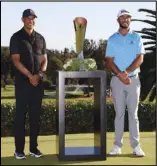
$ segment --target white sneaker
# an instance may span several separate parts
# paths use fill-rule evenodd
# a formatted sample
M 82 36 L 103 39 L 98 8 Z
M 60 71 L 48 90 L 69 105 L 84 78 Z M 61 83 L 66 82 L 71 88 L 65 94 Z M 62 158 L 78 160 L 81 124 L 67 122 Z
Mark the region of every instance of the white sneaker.
M 143 157 L 145 156 L 145 154 L 141 148 L 139 144 L 138 146 L 135 147 L 133 151 L 133 155 L 134 154 L 138 156 Z
M 121 154 L 121 148 L 116 145 L 114 145 L 112 151 L 108 153 L 110 154 L 108 155 L 116 155 Z

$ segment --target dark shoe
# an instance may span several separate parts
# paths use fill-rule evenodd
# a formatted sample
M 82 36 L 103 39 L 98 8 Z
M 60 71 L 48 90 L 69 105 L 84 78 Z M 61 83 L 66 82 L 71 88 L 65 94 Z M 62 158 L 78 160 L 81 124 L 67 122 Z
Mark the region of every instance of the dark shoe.
M 15 152 L 14 155 L 16 159 L 25 159 L 26 157 L 24 153 L 25 152 L 19 152 L 21 153 Z
M 32 153 L 30 150 L 30 155 L 34 157 L 39 158 L 43 156 L 43 154 L 37 149 L 36 151 L 32 151 Z

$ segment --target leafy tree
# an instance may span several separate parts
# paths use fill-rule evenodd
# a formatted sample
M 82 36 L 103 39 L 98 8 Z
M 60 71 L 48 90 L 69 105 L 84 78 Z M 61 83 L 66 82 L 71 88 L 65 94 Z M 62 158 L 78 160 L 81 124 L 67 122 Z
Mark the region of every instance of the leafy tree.
M 62 70 L 63 66 L 63 62 L 57 57 L 61 54 L 57 51 L 53 51 L 49 50 L 47 52 L 48 60 L 48 64 L 47 68 L 46 73 L 47 78 L 53 82 L 55 85 L 56 81 L 56 76 L 55 76 L 51 73 L 56 70 Z
M 9 74 L 11 74 L 10 66 L 11 64 L 10 53 L 8 47 L 1 47 L 1 79 L 3 88 L 6 89 L 7 82 L 7 78 Z
M 155 99 L 156 93 L 156 11 L 151 10 L 147 9 L 139 9 L 139 12 L 145 12 L 149 14 L 150 15 L 145 15 L 148 17 L 154 18 L 154 20 L 148 20 L 134 19 L 131 21 L 138 21 L 143 22 L 152 26 L 151 28 L 144 28 L 140 31 L 135 31 L 142 34 L 141 36 L 143 39 L 147 39 L 149 41 L 144 42 L 146 53 L 144 57 L 144 61 L 142 65 L 141 66 L 141 71 L 140 75 L 141 83 L 141 100 L 145 100 L 148 95 L 149 94 L 150 94 L 149 99 L 149 101 L 153 101 Z M 150 93 L 151 91 L 151 95 Z
M 97 46 L 95 41 L 91 39 L 92 40 L 88 39 L 85 39 L 84 42 L 83 51 L 85 59 L 86 58 L 91 58 L 92 57 L 94 52 L 97 48 Z

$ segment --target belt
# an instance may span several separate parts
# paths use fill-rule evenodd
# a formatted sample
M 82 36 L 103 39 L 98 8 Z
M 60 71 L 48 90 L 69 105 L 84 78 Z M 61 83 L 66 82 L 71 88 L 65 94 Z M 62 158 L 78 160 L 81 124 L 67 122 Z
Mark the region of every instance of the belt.
M 134 74 L 136 75 L 128 76 L 130 78 L 135 77 L 139 74 Z M 111 76 L 115 76 L 117 75 L 113 75 Z

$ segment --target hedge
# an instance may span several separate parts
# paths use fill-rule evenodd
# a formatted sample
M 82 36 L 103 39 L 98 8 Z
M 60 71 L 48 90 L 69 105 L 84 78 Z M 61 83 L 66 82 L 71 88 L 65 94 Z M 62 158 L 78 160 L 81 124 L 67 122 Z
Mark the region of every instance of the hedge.
M 94 129 L 93 122 L 93 113 L 94 109 L 93 106 L 93 102 L 89 101 L 67 101 L 65 104 L 65 121 L 66 125 L 65 132 L 68 133 L 88 133 L 93 132 L 93 127 Z M 42 107 L 42 111 L 40 123 L 40 135 L 51 135 L 56 134 L 56 106 L 55 102 L 51 102 L 44 104 L 43 102 Z M 138 113 L 140 124 L 140 131 L 155 131 L 155 130 L 156 123 L 155 125 L 156 118 L 155 120 L 156 114 L 156 108 L 155 104 L 151 104 L 147 103 L 147 104 L 140 103 L 139 105 L 139 109 Z M 16 110 L 15 104 L 1 104 L 1 136 L 13 136 L 13 129 L 15 113 L 15 108 Z M 113 132 L 114 130 L 114 119 L 115 115 L 114 108 L 113 104 L 107 104 L 107 131 L 109 132 Z M 125 119 L 125 126 L 124 130 L 128 132 L 128 121 L 127 110 L 126 108 Z M 29 135 L 29 128 L 28 115 L 27 113 L 26 122 L 26 135 Z

